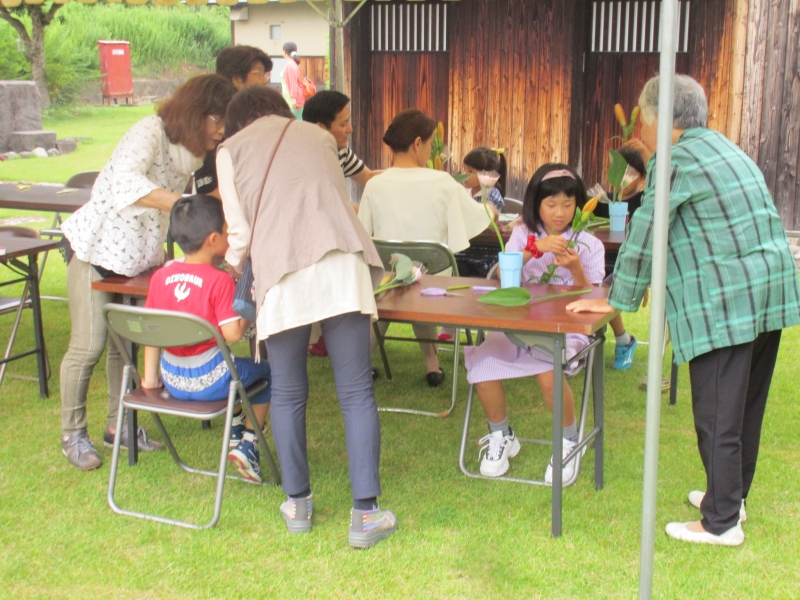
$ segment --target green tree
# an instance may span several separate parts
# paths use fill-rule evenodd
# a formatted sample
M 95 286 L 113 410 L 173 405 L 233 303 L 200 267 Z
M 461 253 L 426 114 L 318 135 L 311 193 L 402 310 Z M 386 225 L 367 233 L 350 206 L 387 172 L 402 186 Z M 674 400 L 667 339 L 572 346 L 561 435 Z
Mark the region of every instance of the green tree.
M 42 107 L 49 107 L 51 103 L 47 85 L 47 77 L 45 72 L 44 41 L 45 28 L 52 22 L 56 13 L 63 5 L 50 1 L 41 5 L 32 5 L 24 4 L 16 8 L 6 8 L 0 4 L 0 16 L 16 30 L 23 44 L 25 56 L 30 65 L 32 77 L 40 92 Z M 23 22 L 25 14 L 30 18 L 31 28 L 30 33 Z

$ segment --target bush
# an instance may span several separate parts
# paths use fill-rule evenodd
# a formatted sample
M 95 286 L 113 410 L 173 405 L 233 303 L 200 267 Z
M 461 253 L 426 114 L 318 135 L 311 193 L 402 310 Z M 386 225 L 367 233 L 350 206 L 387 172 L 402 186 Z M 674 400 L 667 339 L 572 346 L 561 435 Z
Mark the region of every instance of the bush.
M 125 40 L 131 43 L 132 68 L 135 75 L 148 77 L 173 76 L 184 71 L 187 67 L 212 70 L 217 52 L 230 43 L 229 9 L 217 6 L 130 6 L 122 4 L 99 4 L 93 6 L 70 2 L 59 10 L 54 21 L 45 31 L 45 61 L 48 85 L 53 102 L 69 103 L 86 81 L 99 77 L 98 40 Z M 0 21 L 0 79 L 30 79 L 30 69 L 15 31 L 4 21 Z M 30 20 L 24 16 L 23 20 L 30 31 Z

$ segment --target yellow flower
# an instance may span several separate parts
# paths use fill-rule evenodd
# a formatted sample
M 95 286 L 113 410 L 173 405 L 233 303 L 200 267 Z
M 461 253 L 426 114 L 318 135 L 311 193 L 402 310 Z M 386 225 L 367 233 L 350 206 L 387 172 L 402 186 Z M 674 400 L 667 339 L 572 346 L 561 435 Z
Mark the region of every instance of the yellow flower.
M 621 104 L 617 103 L 614 107 L 614 111 L 617 119 L 619 123 L 623 128 L 627 126 L 627 120 L 624 109 Z
M 639 115 L 640 109 L 638 105 L 633 108 L 631 115 L 631 124 L 635 123 Z
M 587 202 L 583 208 L 582 212 L 585 216 L 593 212 L 597 206 L 599 199 L 598 195 Z
M 437 170 L 443 170 L 443 164 L 440 155 L 436 155 L 434 158 L 434 168 Z
M 443 141 L 444 137 L 444 129 L 443 124 L 444 123 L 440 122 L 438 124 L 437 131 L 439 138 L 439 140 Z

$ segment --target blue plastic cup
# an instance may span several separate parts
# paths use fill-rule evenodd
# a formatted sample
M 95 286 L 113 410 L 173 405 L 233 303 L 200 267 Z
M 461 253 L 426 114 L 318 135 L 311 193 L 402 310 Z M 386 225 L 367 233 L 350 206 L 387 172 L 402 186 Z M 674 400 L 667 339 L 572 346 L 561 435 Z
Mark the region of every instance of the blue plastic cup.
M 609 210 L 610 223 L 609 224 L 610 231 L 619 232 L 625 231 L 628 209 L 628 202 L 612 202 L 608 204 Z
M 502 288 L 520 287 L 523 262 L 523 254 L 520 252 L 499 252 L 498 257 Z

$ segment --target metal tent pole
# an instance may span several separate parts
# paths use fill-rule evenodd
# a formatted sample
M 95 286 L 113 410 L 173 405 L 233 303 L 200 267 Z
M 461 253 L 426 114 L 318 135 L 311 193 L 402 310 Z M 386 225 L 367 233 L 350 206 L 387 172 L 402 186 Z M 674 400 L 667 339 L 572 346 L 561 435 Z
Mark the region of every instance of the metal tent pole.
M 654 561 L 654 543 L 657 488 L 662 369 L 662 348 L 665 329 L 661 325 L 665 320 L 666 271 L 671 159 L 675 57 L 677 41 L 677 0 L 663 0 L 661 4 L 660 34 L 661 46 L 660 53 L 657 146 L 655 170 L 655 209 L 654 214 L 651 285 L 652 289 L 650 338 L 649 343 L 643 490 L 639 590 L 639 599 L 649 600 L 652 596 Z

